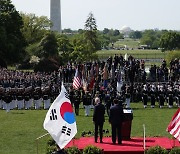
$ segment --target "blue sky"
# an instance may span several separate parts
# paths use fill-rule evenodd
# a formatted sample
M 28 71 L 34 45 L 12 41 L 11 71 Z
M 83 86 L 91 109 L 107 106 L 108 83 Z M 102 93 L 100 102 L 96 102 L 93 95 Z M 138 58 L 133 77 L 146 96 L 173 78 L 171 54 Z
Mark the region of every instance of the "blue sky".
M 98 29 L 101 30 L 105 28 L 121 29 L 125 25 L 130 27 L 134 30 L 154 29 L 155 28 L 161 29 L 176 30 L 180 30 L 180 0 L 61 0 L 61 6 L 62 28 L 70 28 L 73 30 L 82 29 L 84 28 L 84 24 L 86 20 L 89 13 L 91 12 L 93 13 L 97 23 Z M 50 17 L 50 0 L 12 0 L 12 2 L 15 6 L 17 10 L 26 13 L 33 13 L 39 16 L 45 16 Z

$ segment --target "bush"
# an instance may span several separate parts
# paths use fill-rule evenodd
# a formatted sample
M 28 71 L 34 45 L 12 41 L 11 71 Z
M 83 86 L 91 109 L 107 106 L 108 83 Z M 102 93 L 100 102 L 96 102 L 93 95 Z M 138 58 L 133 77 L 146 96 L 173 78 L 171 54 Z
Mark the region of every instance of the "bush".
M 180 50 L 178 51 L 168 51 L 168 53 L 166 57 L 167 64 L 168 64 L 172 61 L 171 60 L 177 59 L 175 58 L 180 59 Z
M 53 139 L 49 139 L 47 143 L 47 149 L 46 147 L 47 151 L 46 149 L 46 154 L 51 154 L 57 150 L 57 147 L 55 141 Z
M 168 154 L 168 151 L 165 149 L 159 146 L 154 146 L 156 147 L 152 147 L 146 150 L 145 153 L 148 154 Z
M 58 70 L 60 65 L 57 59 L 53 58 L 47 58 L 49 59 L 44 59 L 42 60 L 35 66 L 34 71 L 37 72 L 50 72 L 57 71 Z
M 66 149 L 65 148 L 65 153 L 68 154 L 81 154 L 81 152 L 77 147 L 73 146 L 74 147 L 70 147 Z
M 83 149 L 83 154 L 102 154 L 103 152 L 103 150 L 95 146 L 91 145 L 87 146 Z
M 174 149 L 173 147 L 169 153 L 170 154 L 180 154 L 180 147 L 175 147 Z

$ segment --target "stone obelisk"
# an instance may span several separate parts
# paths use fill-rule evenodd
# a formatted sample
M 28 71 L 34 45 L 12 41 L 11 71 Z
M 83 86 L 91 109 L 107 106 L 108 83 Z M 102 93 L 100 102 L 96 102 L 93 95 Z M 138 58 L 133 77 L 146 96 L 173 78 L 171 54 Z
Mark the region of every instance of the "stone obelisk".
M 53 25 L 52 25 L 51 29 L 52 31 L 56 31 L 60 33 L 61 31 L 61 9 L 60 0 L 50 0 L 50 19 Z

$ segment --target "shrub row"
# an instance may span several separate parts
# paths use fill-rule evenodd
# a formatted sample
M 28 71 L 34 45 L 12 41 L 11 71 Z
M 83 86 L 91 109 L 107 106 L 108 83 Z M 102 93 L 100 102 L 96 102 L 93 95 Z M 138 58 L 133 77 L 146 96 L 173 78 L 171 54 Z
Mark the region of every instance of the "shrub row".
M 81 150 L 74 146 L 64 149 L 63 153 L 68 154 L 102 154 L 103 152 L 103 150 L 97 147 L 92 145 L 90 145 L 86 146 L 83 150 Z M 169 151 L 164 148 L 163 148 L 159 146 L 155 146 L 153 147 L 148 148 L 150 149 L 146 149 L 145 154 L 180 154 L 180 147 L 175 147 L 173 148 Z M 47 153 L 45 154 L 51 154 L 56 153 L 57 149 L 56 143 L 55 143 L 52 139 L 48 141 L 47 146 Z
M 103 150 L 97 147 L 92 145 L 90 145 L 86 146 L 83 150 L 81 150 L 74 146 L 64 149 L 62 153 L 67 154 L 102 154 L 103 152 Z M 47 150 L 46 154 L 54 154 L 52 153 L 56 154 L 57 148 L 57 146 L 54 140 L 50 139 L 47 144 Z
M 163 148 L 159 146 L 154 146 L 156 147 L 152 147 L 146 150 L 145 153 L 148 154 L 180 154 L 180 147 L 175 147 L 173 148 L 169 151 L 164 148 Z

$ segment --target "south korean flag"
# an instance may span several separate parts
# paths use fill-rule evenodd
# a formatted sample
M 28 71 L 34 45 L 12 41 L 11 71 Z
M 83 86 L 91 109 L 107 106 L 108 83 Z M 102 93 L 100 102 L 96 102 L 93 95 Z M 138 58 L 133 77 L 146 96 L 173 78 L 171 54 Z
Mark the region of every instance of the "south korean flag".
M 75 117 L 71 103 L 69 99 L 69 96 L 63 84 L 62 84 L 61 88 L 61 92 L 52 104 L 47 113 L 43 125 L 45 130 L 47 130 L 52 137 L 56 142 L 61 149 L 63 149 L 72 139 L 76 134 L 77 133 L 77 129 Z

